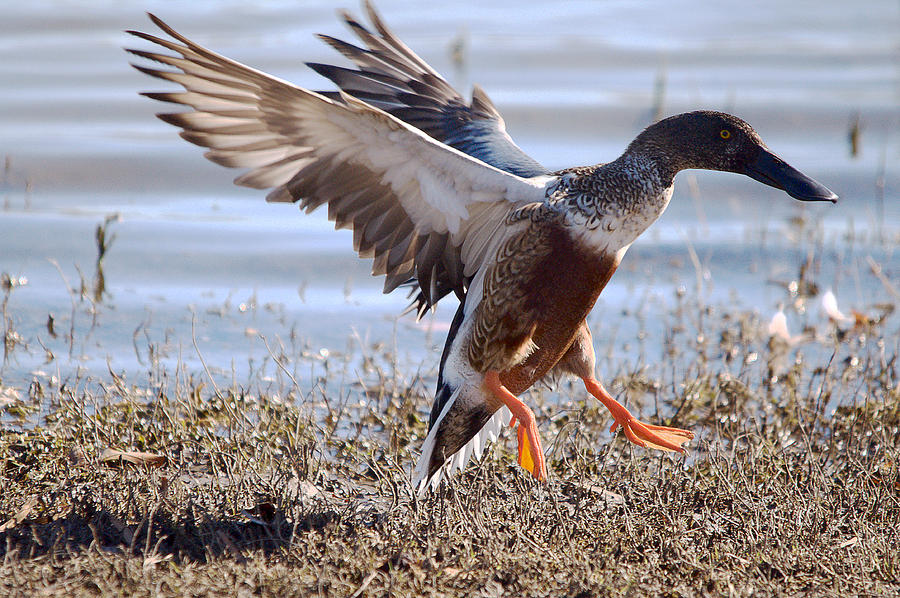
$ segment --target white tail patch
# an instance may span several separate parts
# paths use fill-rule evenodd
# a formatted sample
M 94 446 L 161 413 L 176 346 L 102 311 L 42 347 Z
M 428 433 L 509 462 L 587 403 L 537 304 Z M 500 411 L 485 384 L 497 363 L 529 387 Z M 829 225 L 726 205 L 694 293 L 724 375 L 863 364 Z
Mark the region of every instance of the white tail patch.
M 431 429 L 422 446 L 422 451 L 413 471 L 413 485 L 416 490 L 418 497 L 422 497 L 428 489 L 435 490 L 445 476 L 449 476 L 455 471 L 462 471 L 466 466 L 473 455 L 478 459 L 482 457 L 484 450 L 490 442 L 496 440 L 504 426 L 511 420 L 512 414 L 507 407 L 501 407 L 469 441 L 455 453 L 447 458 L 444 463 L 431 477 L 427 478 L 428 468 L 435 445 L 437 432 L 444 418 L 459 396 L 462 388 L 457 388 L 442 410 L 440 415 Z

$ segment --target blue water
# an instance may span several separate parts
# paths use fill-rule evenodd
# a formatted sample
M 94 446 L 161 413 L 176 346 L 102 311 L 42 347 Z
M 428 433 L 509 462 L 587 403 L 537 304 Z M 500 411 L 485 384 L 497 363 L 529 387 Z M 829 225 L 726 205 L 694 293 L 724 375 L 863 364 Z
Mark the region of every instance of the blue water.
M 166 87 L 131 69 L 122 46 L 147 46 L 121 31 L 154 28 L 142 11 L 152 11 L 195 40 L 240 61 L 314 89 L 324 85 L 302 62 L 339 60 L 313 33 L 346 34 L 327 2 L 210 2 L 33 2 L 4 6 L 0 27 L 0 155 L 8 164 L 0 173 L 0 270 L 17 281 L 6 301 L 4 331 L 17 336 L 0 369 L 2 386 L 26 389 L 32 379 L 107 378 L 110 370 L 141 380 L 149 376 L 151 348 L 162 366 L 201 371 L 203 360 L 221 379 L 249 379 L 268 358 L 262 377 L 277 370 L 261 337 L 290 345 L 294 355 L 338 354 L 355 343 L 386 345 L 406 365 L 433 375 L 436 356 L 455 306 L 447 305 L 421 323 L 397 316 L 407 303 L 403 294 L 381 295 L 380 283 L 352 253 L 349 232 L 332 230 L 323 214 L 301 215 L 294 206 L 265 204 L 262 193 L 232 186 L 233 173 L 210 163 L 152 114 L 166 107 L 136 94 Z M 652 117 L 655 81 L 665 79 L 665 114 L 701 108 L 730 110 L 752 123 L 774 151 L 842 196 L 839 205 L 804 205 L 746 178 L 718 173 L 690 172 L 680 175 L 671 209 L 634 246 L 597 307 L 606 315 L 649 295 L 647 319 L 661 316 L 681 286 L 705 303 L 720 303 L 757 312 L 764 321 L 790 298 L 776 281 L 790 281 L 811 249 L 822 257 L 817 283 L 834 289 L 843 306 L 861 309 L 896 299 L 866 265 L 870 255 L 889 279 L 900 284 L 900 167 L 900 7 L 895 1 L 848 2 L 570 2 L 566 3 L 470 2 L 431 5 L 401 0 L 378 4 L 389 24 L 414 49 L 462 90 L 479 82 L 499 106 L 516 141 L 550 168 L 612 160 Z M 104 263 L 107 293 L 98 305 L 79 296 L 82 278 L 90 288 L 96 257 L 94 230 L 110 214 L 119 214 L 109 231 L 116 235 Z M 859 156 L 850 156 L 847 127 L 857 113 L 862 126 Z M 453 64 L 449 48 L 461 39 L 466 51 L 462 67 Z M 616 325 L 594 315 L 599 340 Z M 789 315 L 792 326 L 811 321 L 813 314 Z M 628 345 L 630 329 L 617 330 L 617 342 Z M 55 337 L 46 326 L 52 313 Z M 74 325 L 75 343 L 65 339 Z

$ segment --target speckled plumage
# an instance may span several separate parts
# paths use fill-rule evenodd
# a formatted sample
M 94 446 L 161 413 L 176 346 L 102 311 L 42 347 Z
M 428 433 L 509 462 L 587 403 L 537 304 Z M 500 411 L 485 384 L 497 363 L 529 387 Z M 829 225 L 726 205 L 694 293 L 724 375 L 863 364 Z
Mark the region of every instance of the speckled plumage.
M 136 66 L 143 73 L 181 85 L 185 91 L 146 93 L 151 98 L 188 107 L 185 112 L 159 114 L 161 119 L 183 129 L 184 139 L 210 149 L 205 157 L 225 166 L 247 168 L 235 183 L 270 191 L 268 201 L 296 202 L 308 211 L 324 205 L 336 226 L 352 229 L 354 250 L 373 261 L 373 274 L 385 276 L 385 293 L 405 284 L 413 288 L 413 307 L 419 314 L 452 292 L 461 300 L 442 356 L 436 397 L 414 482 L 421 491 L 440 482 L 442 470 L 462 469 L 472 455 L 478 457 L 513 413 L 519 423 L 519 461 L 541 480 L 547 474 L 533 413 L 516 396 L 544 377 L 568 373 L 581 377 L 590 393 L 607 406 L 632 443 L 676 451 L 693 436 L 687 431 L 640 423 L 596 382 L 591 334 L 585 319 L 632 242 L 662 214 L 671 198 L 674 176 L 686 167 L 740 172 L 804 200 L 834 200 L 837 196 L 772 155 L 749 125 L 732 115 L 703 111 L 674 116 L 649 126 L 611 163 L 550 172 L 523 152 L 508 135 L 501 114 L 479 87 L 468 104 L 444 79 L 392 34 L 367 2 L 375 34 L 346 13 L 344 18 L 366 47 L 360 48 L 328 36 L 321 37 L 353 62 L 357 70 L 321 64 L 309 65 L 338 85 L 340 92 L 311 92 L 231 60 L 195 44 L 152 15 L 152 19 L 172 40 L 138 32 L 131 33 L 178 55 L 130 49 L 135 55 L 171 68 Z
M 603 225 L 605 232 L 613 232 L 633 218 L 645 219 L 653 213 L 660 214 L 668 203 L 666 196 L 673 180 L 663 181 L 655 164 L 642 155 L 627 154 L 620 159 L 610 163 L 593 166 L 571 168 L 553 173 L 560 178 L 552 189 L 547 202 L 567 212 L 567 220 L 570 225 L 593 230 Z

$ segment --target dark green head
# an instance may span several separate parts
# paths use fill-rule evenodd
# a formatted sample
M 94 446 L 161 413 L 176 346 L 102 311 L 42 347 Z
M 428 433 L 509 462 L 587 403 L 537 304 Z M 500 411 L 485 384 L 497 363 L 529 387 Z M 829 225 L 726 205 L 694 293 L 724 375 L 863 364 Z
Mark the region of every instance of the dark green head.
M 648 127 L 631 144 L 629 151 L 642 153 L 654 159 L 661 167 L 670 169 L 672 176 L 680 170 L 692 168 L 733 172 L 746 175 L 773 187 L 783 190 L 796 199 L 806 201 L 836 201 L 838 196 L 822 185 L 793 168 L 768 149 L 754 129 L 742 119 L 729 114 L 712 111 L 697 111 L 669 117 Z

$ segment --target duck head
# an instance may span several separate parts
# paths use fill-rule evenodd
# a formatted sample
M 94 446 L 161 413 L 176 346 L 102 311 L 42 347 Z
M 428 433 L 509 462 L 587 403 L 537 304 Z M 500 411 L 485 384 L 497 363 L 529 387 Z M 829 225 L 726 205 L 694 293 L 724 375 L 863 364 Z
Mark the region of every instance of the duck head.
M 782 190 L 800 201 L 825 201 L 836 202 L 838 196 L 821 184 L 792 167 L 768 149 L 754 129 L 742 119 L 729 114 L 711 111 L 696 111 L 666 118 L 648 127 L 634 141 L 629 149 L 647 154 L 664 169 L 670 170 L 673 178 L 676 172 L 689 168 L 725 171 L 743 174 L 772 187 Z

